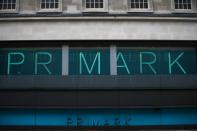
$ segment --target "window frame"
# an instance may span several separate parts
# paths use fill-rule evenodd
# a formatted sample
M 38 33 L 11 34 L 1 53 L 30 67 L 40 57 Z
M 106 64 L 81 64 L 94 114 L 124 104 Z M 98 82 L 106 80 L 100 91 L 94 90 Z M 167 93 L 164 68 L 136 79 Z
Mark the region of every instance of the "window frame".
M 195 0 L 191 0 L 191 9 L 175 9 L 175 0 L 171 0 L 171 9 L 173 13 L 194 13 L 195 11 L 196 6 L 194 5 L 196 5 L 196 1 Z
M 86 0 L 82 0 L 82 6 L 83 12 L 108 12 L 109 11 L 108 8 L 108 0 L 103 0 L 103 8 L 86 8 Z
M 4 9 L 0 10 L 0 13 L 18 13 L 19 9 L 19 0 L 16 0 L 16 2 L 15 9 Z
M 41 6 L 41 1 L 43 0 L 38 0 L 37 7 L 38 5 L 38 12 L 62 12 L 62 0 L 59 0 L 59 3 L 58 8 L 48 8 L 42 9 Z
M 153 1 L 152 0 L 148 0 L 148 8 L 130 8 L 130 0 L 127 0 L 127 6 L 128 10 L 127 8 L 128 12 L 153 12 Z

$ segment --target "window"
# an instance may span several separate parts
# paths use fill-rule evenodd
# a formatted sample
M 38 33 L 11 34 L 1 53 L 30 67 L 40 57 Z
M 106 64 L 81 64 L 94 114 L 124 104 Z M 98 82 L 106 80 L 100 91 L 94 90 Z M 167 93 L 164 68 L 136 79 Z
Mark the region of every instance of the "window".
M 82 0 L 83 12 L 108 12 L 108 0 Z
M 104 1 L 102 0 L 86 0 L 85 3 L 85 7 L 88 8 L 104 8 Z
M 187 10 L 192 9 L 192 0 L 174 0 L 175 9 L 187 9 L 185 10 L 189 9 Z
M 131 9 L 148 9 L 149 7 L 148 8 L 149 5 L 148 0 L 129 0 L 129 5 Z
M 60 0 L 40 0 L 41 9 L 59 9 L 60 5 Z
M 152 0 L 128 0 L 128 11 L 131 12 L 153 12 L 153 7 Z
M 0 0 L 0 10 L 16 10 L 16 0 Z

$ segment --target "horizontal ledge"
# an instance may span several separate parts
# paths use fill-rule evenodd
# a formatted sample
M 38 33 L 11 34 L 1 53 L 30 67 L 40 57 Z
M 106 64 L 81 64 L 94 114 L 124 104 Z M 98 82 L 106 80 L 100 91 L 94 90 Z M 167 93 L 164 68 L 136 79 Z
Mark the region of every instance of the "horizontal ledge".
M 146 109 L 157 109 L 155 110 L 159 109 L 164 108 L 162 109 L 173 108 L 180 108 L 178 109 L 185 108 L 197 108 L 197 105 L 176 105 L 172 106 L 171 104 L 171 106 L 165 105 L 151 105 L 137 106 L 133 105 L 135 106 L 130 105 L 124 106 L 117 105 L 111 106 L 82 106 L 74 105 L 76 106 L 56 106 L 58 105 L 54 106 L 50 105 L 44 106 L 38 105 L 40 106 L 28 106 L 22 105 L 24 106 L 18 105 L 12 105 L 8 106 L 0 105 L 0 109 L 118 109 L 116 108 L 121 109 L 137 109 L 141 108 Z
M 32 20 L 30 21 L 35 20 L 50 20 L 54 21 L 59 20 L 98 20 L 96 21 L 101 20 L 161 20 L 163 21 L 168 20 L 185 21 L 197 21 L 197 18 L 195 17 L 153 17 L 149 16 L 143 17 L 137 17 L 129 16 L 131 17 L 123 16 L 104 16 L 106 17 L 100 16 L 101 17 L 95 16 L 94 17 L 88 16 L 89 17 L 85 16 L 81 16 L 73 17 L 75 16 L 71 17 L 70 16 L 66 17 L 53 17 L 47 16 L 49 17 L 10 17 L 0 18 L 0 21 L 27 21 Z
M 20 89 L 25 90 L 82 90 L 101 90 L 99 89 L 106 90 L 124 90 L 152 89 L 156 90 L 175 89 L 197 89 L 197 75 L 142 75 L 135 75 L 133 76 L 0 76 L 0 90 L 16 90 Z
M 63 38 L 59 39 L 55 38 L 51 37 L 53 38 L 47 38 L 39 39 L 39 40 L 35 38 L 31 39 L 25 38 L 22 39 L 18 38 L 1 39 L 0 42 L 1 42 L 0 45 L 3 45 L 2 42 L 13 42 L 12 45 L 16 45 L 19 43 L 13 43 L 16 42 L 32 41 L 36 42 L 37 41 L 53 41 L 58 42 L 56 41 L 62 42 L 71 41 L 69 42 L 74 41 L 122 41 L 120 42 L 125 41 L 179 41 L 179 42 L 181 41 L 186 42 L 184 41 L 191 42 L 191 43 L 183 44 L 181 44 L 186 46 L 191 45 L 197 45 L 197 43 L 194 43 L 197 41 L 197 37 L 193 39 L 189 38 L 185 39 L 187 38 L 177 38 L 179 39 L 173 38 L 153 38 L 155 39 L 151 38 L 150 39 L 144 38 L 121 38 L 123 39 L 117 38 L 102 38 L 104 37 L 100 38 L 75 38 L 77 39 Z M 169 43 L 164 43 L 166 44 L 162 44 L 165 45 L 169 46 Z M 178 46 L 178 44 L 172 44 L 171 46 L 175 45 Z M 38 44 L 44 45 L 46 44 L 40 43 Z M 57 45 L 55 44 L 51 43 L 50 45 Z M 160 45 L 161 47 L 160 43 L 158 44 L 153 44 L 156 45 Z M 129 44 L 132 45 L 136 45 L 134 44 Z M 25 44 L 28 45 L 28 43 Z M 46 46 L 48 44 L 47 42 Z M 30 43 L 29 45 L 31 45 Z M 70 45 L 72 45 L 71 43 Z M 120 43 L 119 45 L 121 45 Z

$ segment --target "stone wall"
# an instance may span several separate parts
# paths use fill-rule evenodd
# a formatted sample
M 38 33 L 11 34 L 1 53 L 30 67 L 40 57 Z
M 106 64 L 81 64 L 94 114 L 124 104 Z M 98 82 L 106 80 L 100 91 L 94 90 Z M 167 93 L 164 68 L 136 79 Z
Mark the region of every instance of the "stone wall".
M 21 18 L 8 18 L 0 19 L 0 29 L 1 31 L 0 36 L 0 40 L 4 41 L 9 40 L 197 40 L 197 18 L 173 18 L 147 17 L 149 18 L 141 17 L 80 17 L 39 17 L 25 18 L 19 17 Z

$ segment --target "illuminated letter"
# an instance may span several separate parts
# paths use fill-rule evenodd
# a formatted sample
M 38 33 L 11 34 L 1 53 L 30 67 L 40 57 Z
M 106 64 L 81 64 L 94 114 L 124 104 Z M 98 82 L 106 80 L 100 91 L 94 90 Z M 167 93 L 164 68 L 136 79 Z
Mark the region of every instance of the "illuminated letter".
M 172 66 L 176 63 L 181 70 L 182 70 L 184 74 L 188 74 L 187 73 L 178 61 L 182 56 L 183 56 L 184 52 L 180 53 L 177 58 L 173 61 L 171 61 L 171 55 L 169 51 L 168 55 L 169 63 L 169 74 L 172 74 Z
M 130 74 L 129 68 L 128 67 L 125 61 L 122 53 L 120 51 L 117 56 L 117 64 L 119 59 L 120 59 L 120 57 L 123 63 L 123 65 L 117 65 L 117 68 L 125 68 L 126 69 L 128 74 Z
M 100 125 L 100 121 L 98 120 L 92 120 L 92 126 L 99 126 Z
M 156 57 L 155 53 L 151 52 L 140 52 L 140 73 L 143 74 L 143 65 L 148 65 L 155 75 L 156 74 L 157 74 L 156 70 L 152 67 L 152 63 L 153 65 L 156 61 Z M 145 54 L 153 56 L 153 60 L 148 62 L 144 62 L 143 59 L 143 54 Z
M 38 72 L 38 65 L 42 65 L 46 70 L 48 73 L 49 74 L 51 75 L 51 73 L 47 66 L 46 65 L 50 64 L 52 61 L 52 55 L 50 53 L 46 52 L 37 52 L 35 55 L 35 73 L 37 76 Z M 48 61 L 42 62 L 38 62 L 38 57 L 39 55 L 43 55 L 48 56 L 49 60 L 48 58 Z
M 25 57 L 23 53 L 19 52 L 10 52 L 12 53 L 8 53 L 8 62 L 7 73 L 9 76 L 10 72 L 10 66 L 13 65 L 19 65 L 24 63 L 24 61 Z M 17 62 L 11 62 L 11 55 L 17 55 L 21 56 L 22 60 Z
M 82 118 L 77 118 L 77 126 L 81 126 L 83 122 Z
M 70 126 L 74 123 L 73 122 L 72 118 L 67 118 L 67 125 Z
M 97 59 L 98 59 L 98 63 L 97 61 L 98 65 L 97 63 L 98 66 L 98 70 L 97 68 L 98 74 L 102 73 L 100 71 L 100 59 L 101 57 L 100 52 L 97 52 L 97 53 L 93 62 L 90 68 L 89 67 L 85 58 L 84 54 L 81 52 L 80 53 L 80 74 L 84 73 L 83 72 L 82 69 L 83 71 L 82 65 L 82 61 L 83 61 L 89 74 L 91 74 L 93 70 L 93 68 L 95 64 Z

